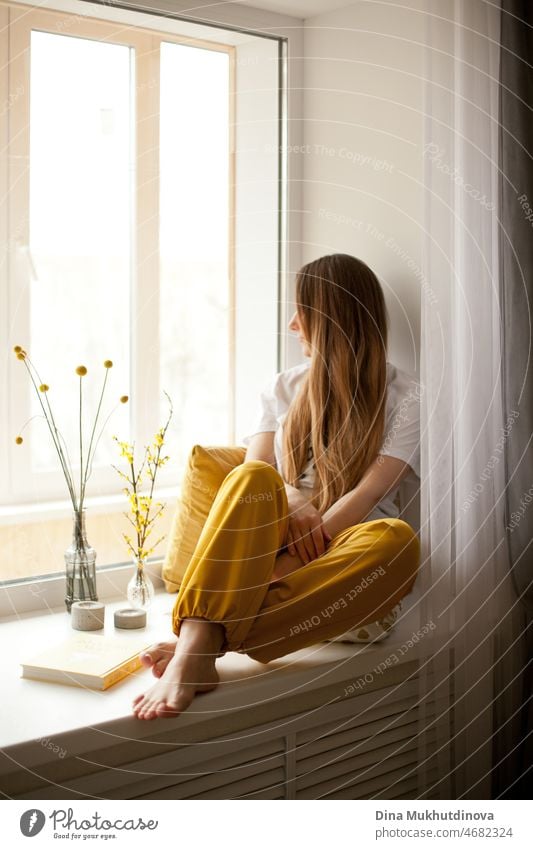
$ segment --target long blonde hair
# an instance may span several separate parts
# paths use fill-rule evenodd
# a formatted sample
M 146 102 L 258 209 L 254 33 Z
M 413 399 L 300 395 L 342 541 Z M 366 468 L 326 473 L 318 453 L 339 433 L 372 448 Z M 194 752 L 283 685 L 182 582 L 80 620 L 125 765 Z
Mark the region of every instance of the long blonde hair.
M 382 288 L 375 274 L 364 262 L 347 254 L 332 254 L 317 259 L 302 267 L 296 276 L 296 306 L 301 325 L 312 352 L 310 365 L 287 412 L 283 429 L 283 477 L 295 487 L 308 461 L 308 453 L 311 446 L 315 467 L 315 483 L 312 502 L 321 515 L 345 493 L 357 485 L 382 445 L 385 422 L 387 343 L 388 339 L 388 317 Z

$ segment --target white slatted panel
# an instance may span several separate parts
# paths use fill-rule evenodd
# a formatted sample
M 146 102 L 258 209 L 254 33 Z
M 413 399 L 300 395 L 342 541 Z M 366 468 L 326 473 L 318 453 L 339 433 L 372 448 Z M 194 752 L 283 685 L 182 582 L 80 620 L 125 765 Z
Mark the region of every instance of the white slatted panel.
M 395 782 L 398 778 L 416 775 L 417 765 L 417 752 L 412 737 L 401 744 L 396 743 L 381 747 L 371 748 L 368 752 L 355 756 L 350 756 L 351 747 L 334 761 L 330 762 L 325 761 L 321 767 L 298 778 L 297 785 L 296 798 L 303 799 L 334 798 L 337 791 L 344 790 L 349 786 L 355 788 L 351 798 L 358 798 L 368 792 L 368 780 L 380 776 L 382 780 L 381 787 L 385 788 Z
M 218 793 L 218 798 L 230 798 L 234 797 L 221 796 L 221 788 L 228 789 L 246 779 L 253 783 L 255 773 L 265 774 L 272 772 L 272 782 L 279 781 L 279 769 L 283 772 L 281 780 L 281 790 L 283 794 L 284 770 L 285 762 L 283 738 L 279 737 L 262 743 L 244 746 L 236 744 L 236 751 L 228 751 L 226 745 L 224 753 L 216 757 L 208 757 L 218 745 L 218 741 L 200 746 L 192 746 L 168 756 L 165 763 L 166 772 L 159 775 L 150 775 L 130 785 L 128 789 L 131 798 L 194 798 L 200 793 Z M 125 789 L 117 788 L 109 794 L 109 798 L 121 798 L 120 793 Z M 268 781 L 261 788 L 268 786 Z M 206 798 L 217 798 L 210 795 Z
M 346 758 L 360 758 L 362 764 L 380 762 L 386 758 L 388 752 L 395 753 L 400 753 L 413 749 L 416 741 L 417 723 L 413 722 L 406 725 L 402 724 L 386 730 L 378 731 L 375 727 L 375 723 L 371 723 L 368 729 L 368 736 L 364 734 L 366 726 L 346 731 L 340 734 L 333 734 L 318 741 L 316 745 L 306 746 L 307 754 L 304 758 L 297 756 L 296 772 L 300 779 L 299 786 L 306 786 L 306 779 L 327 766 L 339 764 Z
M 418 780 L 416 774 L 410 778 L 402 778 L 394 784 L 386 788 L 382 788 L 382 777 L 366 782 L 369 792 L 356 797 L 362 799 L 417 799 Z M 348 787 L 343 790 L 339 790 L 335 795 L 335 799 L 354 799 L 353 788 Z M 436 768 L 429 773 L 432 781 L 436 780 L 437 772 Z
M 285 740 L 280 736 L 258 743 L 251 744 L 247 739 L 249 731 L 242 734 L 242 739 L 214 740 L 207 743 L 177 747 L 173 751 L 136 761 L 115 769 L 105 767 L 97 772 L 65 783 L 60 790 L 66 792 L 64 798 L 91 796 L 114 799 L 148 798 L 185 798 L 195 793 L 195 787 L 208 790 L 229 785 L 233 779 L 241 779 L 245 776 L 253 777 L 254 770 L 259 773 L 284 768 L 285 764 Z M 25 794 L 19 798 L 47 798 L 45 789 Z M 175 795 L 164 796 L 167 791 Z
M 332 701 L 301 714 L 287 716 L 265 725 L 245 729 L 201 744 L 179 745 L 174 749 L 113 768 L 104 764 L 95 772 L 66 782 L 60 787 L 44 786 L 16 798 L 28 798 L 195 799 L 312 799 L 416 798 L 417 778 L 418 682 L 414 678 L 340 700 L 332 693 Z M 429 727 L 426 738 L 429 755 L 446 740 L 437 740 L 435 727 Z M 436 703 L 427 716 L 428 727 L 444 705 Z
M 395 798 L 416 790 L 418 765 L 417 736 L 419 732 L 416 681 L 415 688 L 407 697 L 397 699 L 407 691 L 404 686 L 372 692 L 377 702 L 375 708 L 358 710 L 358 698 L 353 699 L 354 715 L 346 721 L 338 720 L 308 729 L 296 735 L 296 764 L 295 799 L 320 799 Z M 445 706 L 437 701 L 426 715 L 427 725 L 426 739 L 429 755 L 446 740 L 437 738 L 436 727 L 431 724 L 433 719 Z
M 285 775 L 284 759 L 280 757 L 276 768 L 266 770 L 262 768 L 260 763 L 253 761 L 237 770 L 224 773 L 213 773 L 194 780 L 169 787 L 154 793 L 144 794 L 136 798 L 148 799 L 152 798 L 163 799 L 236 799 L 244 795 L 259 791 L 273 793 L 269 798 L 284 797 Z

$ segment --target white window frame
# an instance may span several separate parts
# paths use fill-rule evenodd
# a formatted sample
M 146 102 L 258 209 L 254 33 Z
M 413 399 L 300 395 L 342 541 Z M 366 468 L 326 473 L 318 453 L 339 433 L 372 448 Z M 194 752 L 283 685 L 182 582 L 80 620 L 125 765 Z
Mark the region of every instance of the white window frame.
M 303 64 L 303 20 L 244 6 L 213 9 L 208 21 L 200 12 L 181 15 L 178 6 L 169 11 L 150 7 L 150 0 L 132 0 L 127 5 L 73 0 L 42 0 L 39 7 L 90 17 L 162 31 L 165 39 L 174 33 L 177 41 L 210 40 L 216 32 L 219 43 L 236 47 L 237 64 L 242 67 L 236 75 L 236 100 L 242 91 L 259 83 L 262 60 L 260 55 L 245 55 L 251 43 L 263 44 L 271 38 L 277 45 L 277 96 L 279 109 L 277 117 L 279 151 L 277 158 L 278 222 L 273 240 L 277 257 L 268 257 L 269 267 L 275 267 L 276 281 L 273 296 L 276 303 L 277 355 L 268 357 L 263 349 L 256 361 L 252 381 L 245 369 L 237 378 L 237 395 L 247 395 L 250 405 L 257 395 L 257 387 L 271 377 L 273 371 L 288 367 L 298 360 L 297 345 L 287 329 L 287 320 L 293 310 L 294 274 L 301 263 L 302 158 L 291 150 L 299 151 L 302 139 Z M 0 616 L 19 609 L 30 611 L 44 603 L 47 607 L 61 601 L 64 578 L 61 573 L 39 578 L 39 585 L 45 582 L 47 589 L 44 597 L 34 593 L 31 579 L 0 582 Z M 236 252 L 234 269 L 237 286 L 242 286 L 254 259 L 253 240 L 246 242 L 252 227 L 246 221 L 244 245 L 240 244 Z M 50 518 L 70 515 L 69 503 L 63 500 L 42 505 L 23 505 L 20 510 L 45 510 Z M 0 343 L 5 352 L 10 341 L 4 288 L 0 287 Z M 236 133 L 242 148 L 247 148 L 246 125 L 252 123 L 246 103 L 239 103 L 240 117 Z M 253 151 L 247 150 L 244 156 L 237 140 L 232 167 L 238 171 L 249 169 Z M 22 522 L 26 512 L 17 513 L 17 504 L 4 509 L 0 504 L 0 523 Z M 0 6 L 0 47 L 7 56 L 8 31 L 5 25 L 5 6 Z M 7 268 L 6 257 L 8 243 L 0 238 L 0 275 Z M 11 106 L 6 80 L 0 77 L 0 103 Z M 7 209 L 0 199 L 0 237 L 6 232 Z M 0 440 L 0 464 L 7 469 L 8 449 L 6 440 Z M 243 433 L 242 424 L 243 401 L 236 415 L 236 434 Z M 7 158 L 0 158 L 0 178 L 6 186 Z M 109 499 L 109 513 L 124 509 L 115 496 Z M 6 434 L 6 405 L 0 405 L 0 426 Z M 235 218 L 237 231 L 245 216 L 238 201 Z M 265 171 L 264 157 L 257 155 L 254 167 L 259 174 Z M 255 232 L 258 241 L 264 238 L 264 221 L 258 220 Z M 167 488 L 160 497 L 180 493 L 174 479 L 172 488 Z M 105 511 L 105 498 L 94 498 L 97 512 Z M 4 126 L 0 123 L 0 150 L 6 149 Z M 251 289 L 263 296 L 257 282 L 253 280 Z M 30 8 L 17 0 L 11 0 L 11 6 Z M 113 567 L 117 571 L 130 569 L 127 565 Z M 86 505 L 91 508 L 93 499 L 89 497 Z M 289 121 L 290 113 L 297 116 Z M 3 371 L 7 381 L 5 363 Z
M 130 420 L 137 444 L 147 444 L 161 425 L 159 413 L 159 292 L 152 282 L 159 279 L 159 73 L 161 43 L 176 43 L 226 53 L 229 59 L 229 181 L 228 296 L 230 317 L 234 312 L 234 248 L 233 225 L 234 218 L 233 163 L 234 104 L 232 95 L 235 71 L 234 46 L 131 27 L 118 27 L 111 22 L 71 15 L 46 9 L 7 6 L 10 49 L 9 89 L 20 94 L 14 98 L 9 111 L 9 184 L 7 218 L 10 232 L 6 240 L 9 245 L 7 288 L 9 303 L 18 305 L 8 336 L 24 345 L 29 339 L 29 302 L 20 292 L 21 281 L 11 271 L 17 267 L 15 255 L 27 250 L 29 242 L 29 92 L 29 57 L 31 32 L 35 30 L 121 44 L 134 50 L 133 113 L 135 117 L 134 176 L 132 183 L 132 215 L 131 336 Z M 30 418 L 27 374 L 21 380 L 21 365 L 13 356 L 9 362 L 9 397 L 6 433 L 15 434 L 17 427 Z M 17 462 L 17 455 L 10 451 L 8 458 L 8 487 L 0 495 L 0 504 L 27 504 L 35 500 L 30 463 Z M 65 499 L 65 485 L 59 470 L 39 474 L 38 490 L 47 493 L 47 500 Z M 93 491 L 117 494 L 117 475 L 109 468 L 95 468 L 91 480 Z M 233 325 L 228 321 L 228 341 L 230 385 L 229 406 L 234 407 L 234 346 L 231 336 Z M 161 470 L 157 481 L 160 487 L 175 485 L 175 473 L 168 467 Z M 234 419 L 231 413 L 226 441 L 234 442 Z M 28 429 L 24 454 L 29 457 L 32 435 Z M 142 306 L 142 321 L 137 320 Z M 24 286 L 24 296 L 30 287 Z

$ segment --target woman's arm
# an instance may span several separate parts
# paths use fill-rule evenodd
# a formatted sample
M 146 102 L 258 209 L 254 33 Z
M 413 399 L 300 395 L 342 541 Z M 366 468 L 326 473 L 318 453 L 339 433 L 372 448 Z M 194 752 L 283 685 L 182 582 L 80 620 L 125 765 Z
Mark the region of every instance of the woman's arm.
M 245 457 L 245 461 L 254 460 L 262 460 L 274 466 L 276 466 L 274 448 L 274 432 L 261 432 L 254 435 L 251 439 L 248 445 Z
M 400 482 L 410 470 L 410 465 L 400 459 L 380 454 L 377 459 L 373 462 L 357 486 L 352 490 L 344 495 L 323 514 L 323 525 L 332 537 L 346 528 L 363 522 L 377 504 L 391 491 L 397 487 Z

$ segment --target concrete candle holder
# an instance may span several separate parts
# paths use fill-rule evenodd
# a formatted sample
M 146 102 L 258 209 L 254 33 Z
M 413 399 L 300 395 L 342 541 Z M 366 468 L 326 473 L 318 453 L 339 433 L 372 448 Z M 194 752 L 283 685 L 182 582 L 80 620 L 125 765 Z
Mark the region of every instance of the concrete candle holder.
M 73 603 L 71 609 L 71 622 L 72 628 L 81 631 L 88 631 L 99 630 L 104 627 L 105 611 L 105 607 L 103 603 L 96 601 L 79 601 Z
M 147 619 L 146 610 L 135 608 L 124 608 L 114 612 L 114 624 L 116 628 L 129 629 L 135 629 L 145 627 Z

